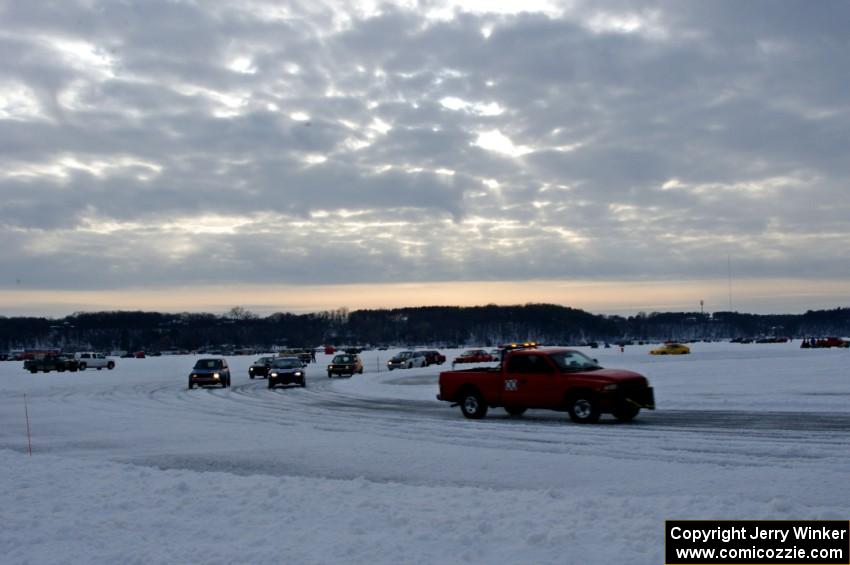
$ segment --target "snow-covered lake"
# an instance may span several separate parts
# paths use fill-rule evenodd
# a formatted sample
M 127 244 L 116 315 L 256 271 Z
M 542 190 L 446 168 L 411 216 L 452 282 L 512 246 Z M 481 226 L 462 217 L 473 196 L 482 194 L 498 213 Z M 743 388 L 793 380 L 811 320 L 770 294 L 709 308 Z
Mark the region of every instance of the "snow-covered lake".
M 647 345 L 585 351 L 604 365 L 643 372 L 655 388 L 658 408 L 625 425 L 606 418 L 596 426 L 574 426 L 563 412 L 532 411 L 516 419 L 495 408 L 481 421 L 464 420 L 458 409 L 436 401 L 438 367 L 386 372 L 386 361 L 395 351 L 364 351 L 365 374 L 348 379 L 327 379 L 325 355 L 307 369 L 307 387 L 268 391 L 265 380 L 249 380 L 246 369 L 255 358 L 231 357 L 232 389 L 187 389 L 187 375 L 195 359 L 189 356 L 118 360 L 116 370 L 29 375 L 19 362 L 0 362 L 0 522 L 1 563 L 252 563 L 607 563 L 662 564 L 664 519 L 848 519 L 850 512 L 850 350 L 801 350 L 798 344 L 696 343 L 689 356 L 653 357 Z M 25 398 L 32 436 L 32 457 L 28 456 Z M 459 352 L 444 351 L 450 360 Z

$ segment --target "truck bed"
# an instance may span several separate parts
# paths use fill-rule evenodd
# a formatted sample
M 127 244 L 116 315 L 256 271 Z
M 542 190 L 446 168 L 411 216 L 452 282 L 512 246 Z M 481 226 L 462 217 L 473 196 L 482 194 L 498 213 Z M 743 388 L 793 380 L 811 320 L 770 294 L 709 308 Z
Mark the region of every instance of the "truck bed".
M 490 373 L 500 373 L 501 371 L 500 366 L 489 366 L 485 367 L 478 367 L 463 369 L 454 369 L 450 371 L 445 371 L 441 374 L 452 373 L 459 373 L 466 374 L 475 372 Z

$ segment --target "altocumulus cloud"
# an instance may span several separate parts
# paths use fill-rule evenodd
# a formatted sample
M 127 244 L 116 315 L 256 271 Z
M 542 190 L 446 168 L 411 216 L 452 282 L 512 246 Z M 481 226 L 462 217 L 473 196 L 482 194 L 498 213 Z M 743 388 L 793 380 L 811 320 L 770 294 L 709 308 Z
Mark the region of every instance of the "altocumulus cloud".
M 845 279 L 850 275 L 850 201 L 847 197 L 850 129 L 850 60 L 846 28 L 850 7 L 846 2 L 652 2 L 524 3 L 522 12 L 508 4 L 493 12 L 462 3 L 389 4 L 242 2 L 64 2 L 60 5 L 7 1 L 0 4 L 0 234 L 5 242 L 1 285 L 60 290 L 213 283 L 354 283 L 432 281 L 700 279 L 726 276 L 727 256 L 735 256 L 737 276 Z M 108 270 L 89 267 L 108 259 Z

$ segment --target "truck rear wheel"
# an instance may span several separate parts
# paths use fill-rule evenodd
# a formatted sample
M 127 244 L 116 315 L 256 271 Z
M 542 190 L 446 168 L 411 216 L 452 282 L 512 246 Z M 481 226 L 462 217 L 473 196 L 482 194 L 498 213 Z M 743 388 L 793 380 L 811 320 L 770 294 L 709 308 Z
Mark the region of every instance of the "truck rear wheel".
M 568 400 L 567 407 L 570 417 L 573 422 L 582 424 L 589 423 L 594 423 L 598 421 L 600 417 L 600 411 L 598 403 L 591 393 L 578 393 L 572 396 Z
M 488 407 L 480 393 L 474 389 L 468 389 L 461 394 L 460 401 L 460 407 L 463 414 L 466 418 L 473 419 L 481 419 L 487 414 Z

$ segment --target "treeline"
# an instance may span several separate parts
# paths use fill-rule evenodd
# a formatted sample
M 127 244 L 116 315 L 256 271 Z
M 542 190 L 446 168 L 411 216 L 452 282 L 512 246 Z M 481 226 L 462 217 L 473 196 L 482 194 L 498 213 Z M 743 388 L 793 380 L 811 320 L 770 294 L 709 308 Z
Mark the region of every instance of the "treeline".
M 796 338 L 814 336 L 850 336 L 850 308 L 806 312 L 800 315 L 759 315 L 734 312 L 696 313 L 640 313 L 631 317 L 596 315 L 582 310 L 550 304 L 527 304 L 518 306 L 430 307 L 349 311 L 345 309 L 306 314 L 276 313 L 263 318 L 237 306 L 224 315 L 199 313 L 115 312 L 78 313 L 59 319 L 28 317 L 0 317 L 0 351 L 44 347 L 135 351 L 194 350 L 206 347 L 298 347 L 324 344 L 379 345 L 433 344 L 438 346 L 491 345 L 520 340 L 536 340 L 548 343 L 577 344 L 592 341 L 613 343 L 622 340 L 661 340 L 724 339 L 740 337 L 781 336 Z

